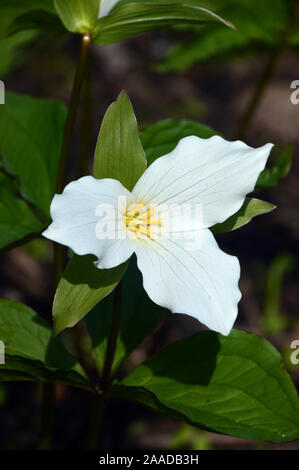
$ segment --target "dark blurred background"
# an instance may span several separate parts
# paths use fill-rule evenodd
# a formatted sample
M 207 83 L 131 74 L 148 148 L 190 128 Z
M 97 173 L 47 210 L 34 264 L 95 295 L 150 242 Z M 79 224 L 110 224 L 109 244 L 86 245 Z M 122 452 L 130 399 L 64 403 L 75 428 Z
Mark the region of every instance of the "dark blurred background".
M 175 45 L 186 44 L 181 56 L 188 53 L 188 41 L 201 31 L 185 29 L 154 33 L 105 47 L 93 46 L 90 55 L 89 75 L 73 141 L 69 179 L 74 175 L 81 155 L 88 152 L 91 166 L 97 135 L 105 110 L 123 88 L 127 91 L 132 101 L 141 130 L 161 119 L 168 118 L 196 120 L 210 126 L 223 134 L 226 139 L 234 139 L 240 130 L 240 120 L 247 114 L 250 102 L 276 51 L 280 48 L 251 120 L 247 123 L 243 140 L 250 145 L 259 146 L 269 141 L 275 143 L 278 154 L 290 141 L 293 145 L 293 163 L 290 173 L 275 188 L 259 193 L 258 197 L 275 203 L 278 207 L 274 212 L 254 219 L 250 224 L 236 231 L 216 237 L 222 249 L 238 256 L 242 267 L 241 288 L 243 295 L 236 327 L 265 337 L 280 350 L 287 368 L 299 389 L 299 365 L 295 366 L 290 363 L 290 343 L 299 337 L 298 307 L 299 303 L 299 224 L 298 220 L 299 202 L 299 104 L 291 104 L 291 82 L 299 78 L 299 58 L 296 48 L 278 46 L 284 27 L 277 27 L 279 31 L 275 33 L 279 41 L 269 45 L 260 37 L 241 47 L 233 54 L 230 50 L 199 59 L 181 68 L 166 60 Z M 115 401 L 110 404 L 105 413 L 100 446 L 105 448 L 236 449 L 299 449 L 299 442 L 276 444 L 251 441 L 199 431 L 152 413 L 136 405 Z M 12 49 L 0 59 L 0 74 L 8 90 L 39 97 L 57 99 L 68 102 L 70 94 L 78 50 L 78 38 L 66 36 L 52 37 L 32 34 L 25 46 Z M 24 302 L 50 320 L 51 245 L 45 240 L 36 240 L 21 248 L 17 248 L 1 257 L 0 266 L 1 279 L 0 296 Z M 38 427 L 38 411 L 40 404 L 40 390 L 36 384 L 23 383 L 0 384 L 0 449 L 34 449 Z M 58 385 L 56 392 L 57 406 L 55 418 L 54 449 L 71 449 L 80 448 L 87 432 L 90 410 L 89 396 L 83 392 Z M 140 363 L 150 353 L 179 338 L 192 335 L 201 326 L 189 317 L 174 315 L 140 345 L 130 358 L 130 365 Z

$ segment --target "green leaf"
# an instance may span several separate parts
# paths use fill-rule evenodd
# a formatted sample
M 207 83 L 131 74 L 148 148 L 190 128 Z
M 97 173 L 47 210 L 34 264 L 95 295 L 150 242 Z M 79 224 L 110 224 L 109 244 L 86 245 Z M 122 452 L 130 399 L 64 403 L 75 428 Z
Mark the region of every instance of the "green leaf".
M 49 382 L 58 383 L 75 387 L 90 391 L 93 391 L 92 387 L 86 379 L 76 371 L 72 369 L 64 370 L 51 370 L 46 367 L 39 361 L 23 358 L 16 356 L 10 356 L 8 353 L 5 357 L 5 364 L 0 364 L 0 382 L 33 381 Z
M 113 178 L 119 180 L 127 189 L 131 190 L 146 168 L 146 158 L 139 138 L 136 118 L 130 101 L 126 93 L 122 91 L 118 98 L 108 109 L 104 117 L 100 131 L 96 148 L 94 162 L 94 176 L 97 178 Z
M 194 121 L 186 120 L 177 120 L 167 119 L 158 122 L 142 132 L 140 136 L 142 144 L 146 154 L 147 160 L 149 165 L 156 159 L 172 151 L 178 143 L 180 139 L 192 135 L 203 138 L 208 138 L 216 135 L 220 135 L 219 133 L 209 127 Z
M 48 100 L 43 100 L 7 92 L 6 97 L 6 104 L 0 108 L 0 152 L 6 171 L 19 179 L 23 196 L 42 210 L 48 216 L 50 203 L 55 191 L 56 178 L 66 112 L 66 108 L 62 103 Z
M 18 198 L 14 193 L 12 184 L 9 178 L 0 172 L 0 250 L 9 248 L 14 243 L 23 239 L 28 236 L 40 233 L 43 227 L 40 221 L 35 216 L 29 208 L 27 204 Z
M 72 32 L 77 33 L 84 33 L 92 31 L 96 24 L 99 11 L 99 0 L 54 0 L 54 4 L 57 11 L 62 21 L 67 29 Z
M 181 3 L 159 4 L 147 2 L 149 3 L 131 3 L 123 5 L 116 5 L 110 14 L 99 19 L 96 27 L 92 33 L 93 41 L 98 44 L 108 44 L 132 37 L 153 30 L 172 26 L 181 23 L 186 23 L 197 24 L 213 22 L 219 22 L 228 27 L 232 27 L 232 24 L 224 20 L 212 12 L 197 6 L 187 5 Z
M 187 422 L 204 429 L 249 439 L 260 439 L 280 442 L 294 440 L 299 437 L 299 403 L 296 390 L 282 364 L 281 356 L 268 342 L 255 335 L 233 329 L 231 334 L 227 337 L 211 332 L 201 332 L 193 337 L 179 341 L 169 346 L 139 366 L 118 385 L 111 390 L 113 395 L 133 400 L 159 412 Z
M 138 268 L 134 259 L 131 259 L 127 270 L 122 280 L 121 289 L 121 309 L 120 326 L 112 368 L 114 374 L 124 360 L 158 324 L 163 318 L 166 315 L 167 311 L 150 300 L 143 287 L 142 276 Z M 86 321 L 92 340 L 92 346 L 95 359 L 99 370 L 103 369 L 107 345 L 107 338 L 109 334 L 111 326 L 113 299 L 112 293 L 96 306 L 86 317 Z
M 53 10 L 53 4 L 52 0 L 44 0 L 41 5 L 41 0 L 1 0 L 0 7 L 0 45 L 1 49 L 0 60 L 0 77 L 3 78 L 10 70 L 12 63 L 15 58 L 17 52 L 26 44 L 36 36 L 36 31 L 27 31 L 21 32 L 7 39 L 1 39 L 9 26 L 11 25 L 18 16 L 30 10 L 30 9 L 41 8 L 45 9 L 49 11 Z M 23 52 L 20 57 L 19 53 L 17 57 L 19 61 L 23 60 L 24 54 Z
M 223 222 L 215 225 L 210 229 L 214 233 L 221 233 L 234 230 L 241 227 L 251 221 L 254 217 L 270 212 L 276 208 L 275 204 L 260 200 L 252 198 L 246 198 L 241 208 L 233 215 Z
M 0 381 L 15 380 L 41 380 L 59 382 L 82 387 L 83 388 L 91 388 L 81 368 L 76 362 L 75 358 L 69 354 L 58 340 L 52 338 L 52 332 L 47 323 L 32 310 L 28 307 L 20 303 L 7 299 L 0 299 L 0 340 L 4 343 L 5 349 L 5 364 L 0 364 Z
M 288 144 L 284 150 L 279 156 L 276 161 L 273 167 L 269 169 L 267 168 L 262 171 L 258 179 L 257 184 L 257 188 L 263 188 L 274 187 L 278 184 L 279 180 L 285 177 L 289 172 L 291 167 L 292 161 L 292 145 Z
M 56 293 L 53 306 L 54 326 L 55 336 L 65 329 L 73 326 L 84 316 L 101 300 L 109 294 L 113 290 L 120 280 L 126 270 L 127 262 L 115 268 L 104 270 L 96 268 L 93 263 L 94 257 L 90 255 L 84 256 L 80 256 L 74 255 L 68 265 L 59 283 Z
M 18 16 L 30 11 L 33 10 L 41 9 L 50 13 L 54 13 L 53 1 L 51 0 L 1 0 L 0 9 L 0 35 L 4 33 L 9 26 Z
M 27 30 L 55 31 L 64 31 L 64 27 L 59 19 L 55 14 L 48 12 L 44 10 L 34 10 L 25 13 L 17 17 L 13 22 L 8 28 L 3 36 L 5 38 L 12 36 L 20 31 Z
M 213 5 L 217 14 L 230 20 L 236 27 L 237 31 L 233 31 L 227 28 L 223 28 L 217 24 L 209 25 L 198 28 L 192 27 L 193 37 L 184 42 L 173 48 L 165 62 L 158 66 L 161 71 L 185 70 L 197 63 L 211 61 L 226 61 L 236 57 L 243 57 L 247 55 L 257 55 L 274 49 L 280 43 L 283 32 L 289 19 L 291 2 L 283 0 L 260 0 L 257 9 L 255 3 L 250 0 L 226 0 Z M 187 35 L 182 35 L 183 40 Z

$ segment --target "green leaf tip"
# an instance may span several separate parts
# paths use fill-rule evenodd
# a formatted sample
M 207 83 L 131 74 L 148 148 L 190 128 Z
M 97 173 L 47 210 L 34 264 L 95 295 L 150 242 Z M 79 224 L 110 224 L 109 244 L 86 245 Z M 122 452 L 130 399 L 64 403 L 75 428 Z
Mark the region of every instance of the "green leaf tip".
M 96 147 L 94 161 L 94 176 L 97 178 L 111 178 L 120 181 L 127 189 L 132 190 L 134 186 L 146 168 L 147 164 L 144 151 L 140 141 L 137 122 L 131 102 L 126 92 L 123 89 L 118 96 L 117 100 L 111 104 L 104 116 L 100 130 Z
M 257 199 L 247 197 L 244 202 L 241 208 L 235 214 L 230 217 L 225 221 L 221 223 L 214 225 L 211 229 L 213 233 L 221 233 L 235 230 L 245 225 L 251 221 L 254 217 L 271 212 L 277 207 L 275 204 Z
M 114 289 L 127 269 L 127 262 L 121 265 L 111 269 L 98 269 L 93 265 L 94 256 L 90 255 L 82 256 L 74 255 L 68 265 L 58 285 L 53 304 L 54 330 L 55 337 L 65 329 L 72 327 L 82 319 L 91 309 Z

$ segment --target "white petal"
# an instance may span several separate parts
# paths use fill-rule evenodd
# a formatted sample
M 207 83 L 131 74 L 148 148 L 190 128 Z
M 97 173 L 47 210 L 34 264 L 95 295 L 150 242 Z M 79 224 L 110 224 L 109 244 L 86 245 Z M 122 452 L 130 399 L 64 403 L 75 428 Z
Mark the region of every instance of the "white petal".
M 108 15 L 108 14 L 114 6 L 119 0 L 100 0 L 99 16 L 98 16 L 99 18 L 104 16 Z
M 242 206 L 245 196 L 253 190 L 259 174 L 263 170 L 273 144 L 267 144 L 262 147 L 255 149 L 240 141 L 229 142 L 218 136 L 214 136 L 208 139 L 202 139 L 191 135 L 181 140 L 172 152 L 156 160 L 143 174 L 135 186 L 132 192 L 136 200 L 144 200 L 147 205 L 155 204 L 159 205 L 186 204 L 193 206 L 198 205 L 202 207 L 202 218 L 196 227 L 207 228 L 224 221 Z
M 43 234 L 47 238 L 67 246 L 79 255 L 92 254 L 98 257 L 97 267 L 107 269 L 119 265 L 131 256 L 135 247 L 135 243 L 126 237 L 126 229 L 122 212 L 124 201 L 131 201 L 132 197 L 130 192 L 122 186 L 120 182 L 112 179 L 96 179 L 91 176 L 86 176 L 67 185 L 62 194 L 53 196 L 50 211 L 53 222 Z
M 174 313 L 180 313 L 189 314 L 211 329 L 224 335 L 228 335 L 233 325 L 237 315 L 237 305 L 241 295 L 238 286 L 240 271 L 239 263 L 237 258 L 229 255 L 220 250 L 211 232 L 207 229 L 201 231 L 201 248 L 191 251 L 186 251 L 183 240 L 159 239 L 139 242 L 136 250 L 138 266 L 142 273 L 144 287 L 150 298 L 156 303 L 170 310 Z

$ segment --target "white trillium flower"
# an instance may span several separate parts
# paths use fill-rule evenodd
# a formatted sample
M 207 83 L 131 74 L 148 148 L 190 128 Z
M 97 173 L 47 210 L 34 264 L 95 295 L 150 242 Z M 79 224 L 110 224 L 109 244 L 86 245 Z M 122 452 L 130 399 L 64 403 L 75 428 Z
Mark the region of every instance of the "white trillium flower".
M 183 313 L 193 316 L 212 330 L 228 335 L 237 316 L 237 305 L 241 297 L 238 285 L 240 270 L 238 259 L 221 251 L 209 227 L 222 222 L 239 210 L 247 194 L 253 190 L 258 176 L 263 169 L 272 148 L 272 143 L 254 150 L 241 141 L 229 142 L 218 136 L 206 139 L 190 136 L 181 140 L 173 151 L 157 160 L 146 169 L 130 193 L 119 181 L 111 179 L 96 179 L 91 176 L 84 177 L 67 185 L 62 194 L 54 196 L 51 206 L 52 223 L 42 235 L 67 246 L 80 255 L 92 254 L 97 257 L 96 266 L 101 269 L 113 268 L 124 262 L 135 252 L 138 266 L 142 273 L 144 288 L 153 301 L 175 313 Z M 200 207 L 201 211 L 183 211 L 183 217 L 179 208 L 186 207 Z
M 100 0 L 99 14 L 98 17 L 100 18 L 109 14 L 109 13 L 116 3 L 118 3 L 119 0 Z

